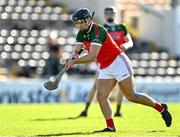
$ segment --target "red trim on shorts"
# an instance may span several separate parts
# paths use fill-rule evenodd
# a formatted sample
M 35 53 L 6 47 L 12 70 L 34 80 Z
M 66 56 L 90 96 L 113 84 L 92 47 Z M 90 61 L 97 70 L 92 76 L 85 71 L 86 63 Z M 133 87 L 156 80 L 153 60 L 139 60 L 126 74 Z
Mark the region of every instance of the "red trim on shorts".
M 119 56 L 125 64 L 127 68 L 130 75 L 133 75 L 132 71 L 127 61 L 126 60 L 126 59 L 123 55 L 119 55 Z

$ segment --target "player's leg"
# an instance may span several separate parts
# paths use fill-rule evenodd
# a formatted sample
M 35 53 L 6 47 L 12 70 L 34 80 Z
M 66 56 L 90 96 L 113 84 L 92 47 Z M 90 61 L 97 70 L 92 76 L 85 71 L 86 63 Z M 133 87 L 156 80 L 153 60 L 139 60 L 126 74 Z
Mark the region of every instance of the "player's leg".
M 114 115 L 114 116 L 121 117 L 122 116 L 121 111 L 121 107 L 122 105 L 123 95 L 121 90 L 118 86 L 117 91 L 117 101 L 116 99 L 117 102 L 116 111 Z
M 152 98 L 145 94 L 141 93 L 139 93 L 135 92 L 134 78 L 132 74 L 131 76 L 130 76 L 127 78 L 119 82 L 118 83 L 124 95 L 129 101 L 142 104 L 145 105 L 153 107 L 155 106 L 157 102 Z
M 85 107 L 83 111 L 81 112 L 79 116 L 82 117 L 86 117 L 88 114 L 88 110 L 91 103 L 95 95 L 96 91 L 96 86 L 97 76 L 94 82 L 93 86 L 90 91 L 87 97 Z
M 117 74 L 115 77 L 118 82 L 120 88 L 124 95 L 129 101 L 141 104 L 155 108 L 158 111 L 162 114 L 163 119 L 164 119 L 167 126 L 170 126 L 171 124 L 172 119 L 170 114 L 167 109 L 167 106 L 158 102 L 149 96 L 143 93 L 137 93 L 135 89 L 135 86 L 133 72 L 131 61 L 129 59 L 125 54 L 121 54 L 118 59 L 119 59 L 118 65 L 117 63 L 116 65 L 116 69 L 119 64 L 119 67 L 117 68 L 122 68 L 119 70 L 121 71 L 117 70 Z M 119 74 L 118 72 L 119 71 Z
M 169 127 L 171 124 L 172 119 L 170 114 L 167 109 L 167 106 L 158 102 L 149 96 L 143 93 L 137 93 L 135 90 L 134 76 L 132 74 L 131 76 L 119 82 L 118 83 L 124 95 L 128 100 L 132 102 L 141 104 L 152 107 L 154 108 L 162 114 L 163 119 L 164 119 L 167 126 Z
M 115 131 L 115 128 L 112 115 L 112 110 L 110 102 L 108 98 L 112 89 L 113 89 L 116 84 L 116 80 L 114 79 L 98 79 L 97 84 L 97 99 L 99 103 L 100 107 L 105 119 L 106 119 L 107 127 L 105 130 Z

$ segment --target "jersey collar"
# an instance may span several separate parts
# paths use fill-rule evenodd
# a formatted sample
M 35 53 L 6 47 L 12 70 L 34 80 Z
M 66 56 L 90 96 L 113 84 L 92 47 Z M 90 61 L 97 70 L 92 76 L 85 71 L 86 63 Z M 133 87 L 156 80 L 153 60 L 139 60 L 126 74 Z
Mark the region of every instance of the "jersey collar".
M 92 29 L 92 27 L 94 23 L 92 21 L 90 25 L 90 26 L 86 33 L 90 33 L 90 32 Z

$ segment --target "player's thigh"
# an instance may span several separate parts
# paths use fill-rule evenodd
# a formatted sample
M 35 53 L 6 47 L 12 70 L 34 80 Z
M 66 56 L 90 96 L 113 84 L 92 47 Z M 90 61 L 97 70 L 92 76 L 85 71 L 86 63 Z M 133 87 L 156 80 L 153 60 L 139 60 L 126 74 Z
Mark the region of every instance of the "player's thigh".
M 118 83 L 121 90 L 123 94 L 127 97 L 132 97 L 130 96 L 134 95 L 135 89 L 134 76 L 132 75 L 127 78 L 119 82 Z
M 98 79 L 97 82 L 97 96 L 100 95 L 98 96 L 102 96 L 106 98 L 107 98 L 114 87 L 116 85 L 117 81 L 114 79 Z

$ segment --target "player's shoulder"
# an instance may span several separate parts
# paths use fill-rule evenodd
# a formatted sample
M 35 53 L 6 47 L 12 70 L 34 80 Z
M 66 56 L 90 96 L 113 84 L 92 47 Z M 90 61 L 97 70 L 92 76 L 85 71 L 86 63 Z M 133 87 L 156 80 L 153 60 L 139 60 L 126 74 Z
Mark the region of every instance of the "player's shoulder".
M 105 29 L 103 25 L 98 24 L 94 24 L 94 29 L 99 29 L 97 30 L 99 31 L 95 30 L 96 35 L 98 31 L 100 38 L 101 41 L 104 41 L 106 38 L 106 34 L 107 30 Z
M 105 22 L 102 26 L 106 28 L 107 27 L 108 27 L 110 26 L 106 23 Z
M 116 24 L 116 30 L 122 31 L 125 32 L 126 35 L 128 32 L 126 25 L 123 23 L 118 23 L 120 24 Z
M 105 29 L 104 25 L 96 24 L 94 22 L 94 26 L 98 28 L 100 32 L 101 31 L 106 31 L 106 27 Z
M 117 24 L 116 25 L 116 26 L 122 28 L 126 28 L 126 24 L 124 23 L 119 23 Z
M 95 23 L 94 24 L 94 25 L 100 28 L 104 28 L 104 25 L 99 24 Z

